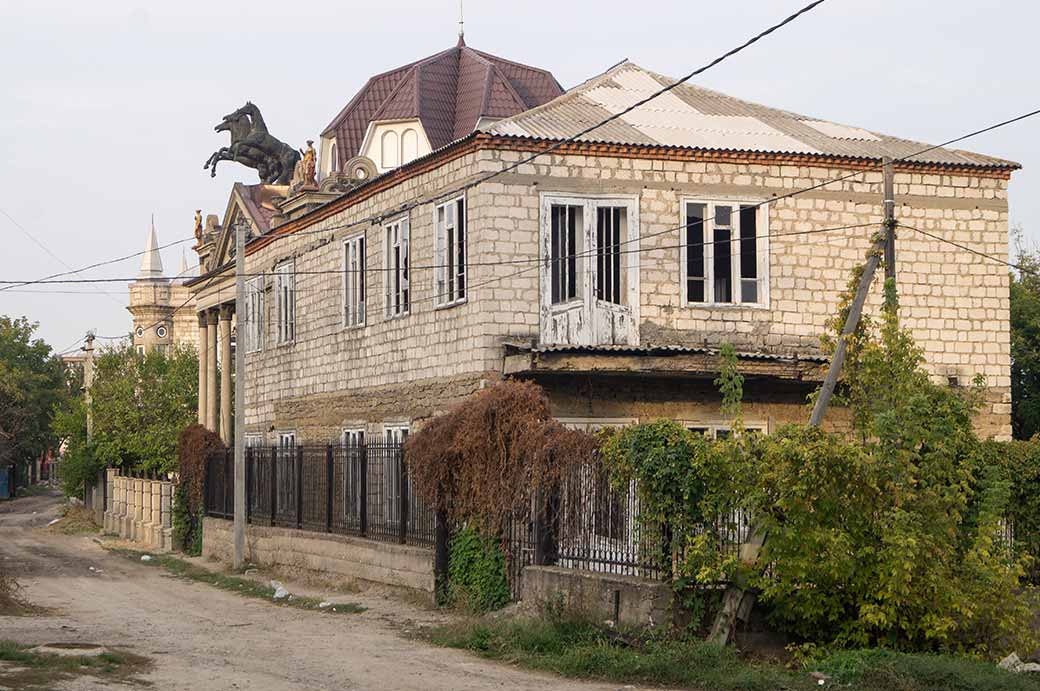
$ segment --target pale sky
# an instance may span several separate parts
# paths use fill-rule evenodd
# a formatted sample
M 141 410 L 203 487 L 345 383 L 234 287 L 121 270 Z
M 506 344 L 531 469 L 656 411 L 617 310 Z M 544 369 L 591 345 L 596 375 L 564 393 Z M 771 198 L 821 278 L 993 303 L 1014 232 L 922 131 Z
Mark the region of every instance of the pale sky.
M 232 181 L 257 182 L 254 171 L 224 162 L 215 180 L 201 167 L 210 153 L 228 142 L 213 126 L 248 99 L 260 106 L 272 134 L 297 148 L 318 135 L 370 76 L 453 46 L 457 36 L 457 0 L 350 2 L 181 0 L 177 2 L 0 0 L 0 239 L 0 280 L 26 280 L 141 251 L 153 212 L 160 244 L 190 237 L 195 208 L 222 216 Z M 933 144 L 1040 107 L 1039 51 L 1035 28 L 1040 19 L 1040 5 L 1022 0 L 887 0 L 829 0 L 823 6 L 693 82 L 750 101 Z M 626 58 L 665 75 L 679 77 L 803 5 L 808 0 L 668 1 L 465 0 L 466 40 L 475 49 L 551 70 L 566 89 Z M 0 315 L 25 316 L 41 324 L 40 333 L 57 351 L 72 345 L 90 328 L 105 336 L 128 333 L 130 326 L 125 284 L 36 286 L 0 291 Z M 1010 207 L 1011 226 L 1021 226 L 1032 243 L 1040 237 L 1040 116 L 958 145 L 962 148 L 1021 162 L 1025 168 L 1013 176 Z M 90 278 L 135 276 L 140 258 L 85 273 Z M 194 258 L 187 243 L 162 252 L 167 274 L 177 273 L 182 247 Z

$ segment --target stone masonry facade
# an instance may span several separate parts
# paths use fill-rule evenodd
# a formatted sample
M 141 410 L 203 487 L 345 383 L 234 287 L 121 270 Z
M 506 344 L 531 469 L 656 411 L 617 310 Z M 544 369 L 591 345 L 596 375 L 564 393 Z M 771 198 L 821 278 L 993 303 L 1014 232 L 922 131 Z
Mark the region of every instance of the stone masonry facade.
M 762 306 L 699 307 L 682 304 L 680 228 L 683 200 L 719 199 L 752 204 L 863 170 L 862 164 L 839 161 L 799 162 L 761 156 L 729 159 L 695 153 L 657 156 L 585 148 L 546 156 L 466 191 L 468 295 L 463 303 L 441 309 L 434 304 L 433 206 L 425 203 L 410 211 L 411 310 L 405 315 L 388 319 L 383 309 L 385 270 L 382 225 L 349 225 L 377 213 L 394 221 L 393 210 L 417 199 L 432 199 L 527 155 L 505 141 L 479 139 L 468 147 L 450 147 L 427 162 L 402 169 L 378 190 L 358 189 L 279 230 L 255 243 L 246 258 L 249 273 L 267 272 L 291 258 L 296 272 L 295 339 L 278 345 L 273 280 L 266 279 L 264 343 L 247 357 L 247 431 L 271 443 L 274 431 L 293 430 L 301 443 L 333 441 L 342 428 L 362 428 L 375 435 L 382 424 L 418 424 L 501 376 L 505 340 L 540 341 L 539 249 L 541 194 L 616 195 L 637 199 L 639 219 L 639 338 L 640 344 L 706 346 L 732 343 L 741 351 L 820 356 L 820 339 L 855 266 L 863 259 L 882 218 L 881 173 L 867 170 L 855 178 L 766 204 L 768 302 Z M 924 351 L 928 368 L 937 381 L 969 384 L 977 374 L 985 379 L 986 403 L 976 422 L 981 434 L 1002 438 L 1010 436 L 1009 276 L 1005 267 L 906 228 L 898 229 L 897 279 L 902 319 Z M 1007 170 L 900 166 L 895 173 L 896 215 L 901 222 L 989 255 L 1006 257 L 1008 249 Z M 583 376 L 554 380 L 552 401 L 561 416 L 582 412 L 589 417 L 718 416 L 718 397 L 706 388 L 668 386 L 671 404 L 646 405 L 645 383 L 621 379 L 601 395 L 580 394 Z M 366 238 L 367 320 L 363 327 L 343 327 L 343 274 L 344 260 L 343 241 L 363 233 Z M 746 390 L 747 403 L 772 423 L 805 420 L 804 392 L 758 385 Z M 875 285 L 865 314 L 878 314 L 881 280 Z M 859 224 L 871 226 L 822 232 L 826 229 Z

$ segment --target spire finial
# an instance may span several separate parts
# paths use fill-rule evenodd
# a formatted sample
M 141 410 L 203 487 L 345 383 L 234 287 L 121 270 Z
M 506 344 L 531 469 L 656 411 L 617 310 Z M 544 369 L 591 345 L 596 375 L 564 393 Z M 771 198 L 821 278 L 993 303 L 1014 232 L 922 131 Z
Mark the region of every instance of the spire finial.
M 150 230 L 147 237 L 145 250 L 142 259 L 139 276 L 140 279 L 157 279 L 162 277 L 163 269 L 158 247 L 157 237 L 154 225 L 154 212 L 152 216 Z
M 465 46 L 464 31 L 464 20 L 463 1 L 465 0 L 459 0 L 459 21 L 458 46 Z

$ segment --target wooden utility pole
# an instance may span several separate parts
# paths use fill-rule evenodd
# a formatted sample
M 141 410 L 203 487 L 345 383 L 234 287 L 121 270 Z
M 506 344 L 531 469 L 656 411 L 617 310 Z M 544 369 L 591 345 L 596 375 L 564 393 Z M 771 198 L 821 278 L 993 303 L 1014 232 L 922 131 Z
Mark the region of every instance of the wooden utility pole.
M 883 161 L 883 199 L 884 219 L 881 232 L 873 245 L 863 269 L 855 296 L 849 310 L 827 373 L 811 415 L 809 426 L 818 427 L 821 423 L 842 370 L 847 350 L 847 339 L 858 327 L 864 305 L 878 265 L 883 253 L 885 258 L 886 278 L 895 279 L 895 230 L 893 169 L 891 161 L 887 156 Z M 754 603 L 756 595 L 738 583 L 727 587 L 721 607 L 708 640 L 725 645 L 729 641 L 737 620 L 746 620 Z M 753 524 L 748 539 L 741 547 L 739 556 L 742 562 L 755 562 L 768 534 Z
M 886 282 L 890 279 L 895 281 L 896 275 L 895 264 L 896 260 L 895 251 L 895 226 L 894 177 L 892 159 L 886 156 L 883 160 L 883 199 L 885 234 L 885 274 Z
M 847 340 L 857 329 L 876 269 L 883 253 L 886 258 L 886 278 L 895 279 L 895 236 L 893 168 L 890 159 L 886 158 L 883 165 L 884 209 L 884 219 L 881 231 L 864 265 L 855 296 L 849 310 L 827 373 L 811 415 L 809 426 L 818 427 L 821 423 L 842 370 L 847 350 Z
M 244 561 L 246 509 L 246 480 L 244 438 L 245 386 L 245 355 L 247 348 L 248 317 L 245 302 L 245 273 L 246 269 L 245 252 L 246 222 L 240 221 L 235 225 L 236 315 L 236 337 L 234 382 L 235 394 L 233 403 L 234 409 L 234 502 L 233 525 L 233 568 L 237 570 L 242 568 Z M 225 367 L 230 367 L 230 363 L 225 363 Z

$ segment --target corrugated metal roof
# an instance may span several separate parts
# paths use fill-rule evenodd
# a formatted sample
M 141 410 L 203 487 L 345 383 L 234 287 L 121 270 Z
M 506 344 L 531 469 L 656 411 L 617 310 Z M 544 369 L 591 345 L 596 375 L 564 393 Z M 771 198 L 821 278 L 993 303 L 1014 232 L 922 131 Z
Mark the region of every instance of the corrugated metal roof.
M 665 146 L 710 150 L 805 154 L 826 156 L 877 159 L 887 156 L 931 164 L 1018 168 L 1018 163 L 974 153 L 940 148 L 918 156 L 911 156 L 929 145 L 751 103 L 690 84 L 683 84 L 582 137 L 578 141 L 616 144 Z M 619 113 L 674 81 L 626 61 L 543 105 L 484 127 L 483 131 L 498 135 L 554 140 L 567 139 L 608 116 Z
M 693 354 L 718 355 L 720 351 L 712 348 L 671 344 L 651 344 L 634 346 L 630 345 L 600 345 L 596 346 L 559 344 L 535 344 L 523 342 L 510 342 L 505 345 L 515 350 L 536 353 L 585 353 L 642 354 L 646 355 L 663 354 Z M 826 363 L 828 358 L 816 355 L 787 355 L 761 351 L 753 352 L 745 352 L 737 351 L 737 358 L 744 359 L 774 361 Z

